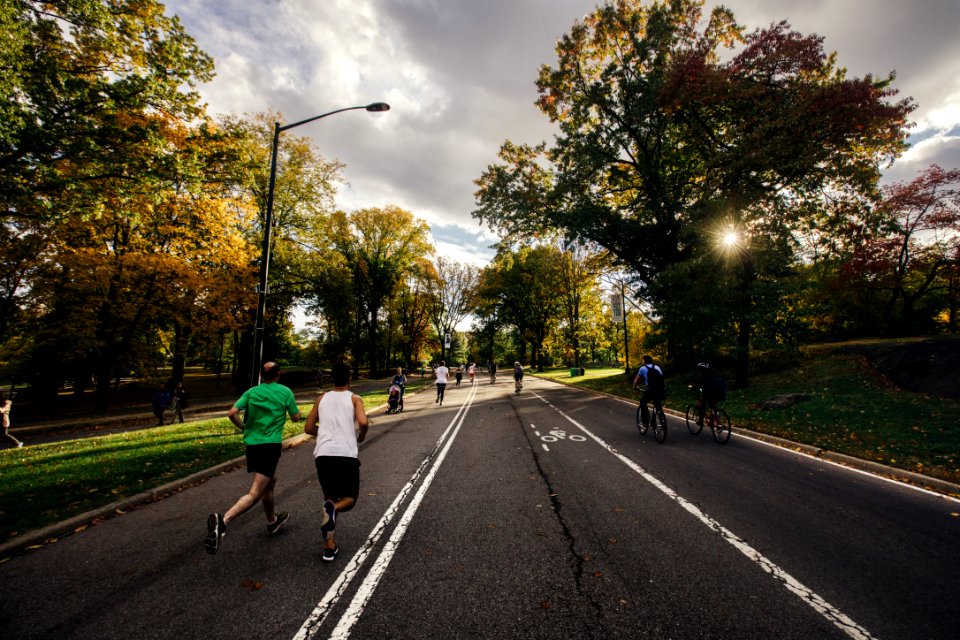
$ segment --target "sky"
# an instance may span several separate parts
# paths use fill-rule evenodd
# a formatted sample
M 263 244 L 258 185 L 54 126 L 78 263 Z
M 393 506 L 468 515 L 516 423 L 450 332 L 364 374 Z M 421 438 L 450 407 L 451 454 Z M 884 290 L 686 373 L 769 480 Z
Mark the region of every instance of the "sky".
M 492 162 L 504 140 L 532 144 L 551 139 L 556 130 L 536 107 L 536 78 L 541 64 L 556 64 L 556 41 L 599 4 L 596 0 L 170 0 L 166 12 L 178 15 L 199 46 L 215 59 L 217 77 L 199 90 L 211 113 L 280 112 L 281 125 L 342 108 L 382 101 L 392 105 L 388 113 L 346 112 L 293 129 L 288 133 L 313 138 L 321 155 L 347 163 L 336 205 L 343 210 L 398 205 L 429 223 L 437 253 L 482 266 L 492 257 L 496 236 L 473 218 L 475 181 Z M 785 19 L 799 32 L 820 34 L 851 77 L 898 75 L 894 86 L 919 105 L 912 115 L 911 148 L 883 174 L 886 182 L 912 179 L 933 162 L 945 168 L 960 167 L 960 22 L 960 0 L 730 0 L 724 3 L 748 31 Z M 707 2 L 707 12 L 718 3 Z

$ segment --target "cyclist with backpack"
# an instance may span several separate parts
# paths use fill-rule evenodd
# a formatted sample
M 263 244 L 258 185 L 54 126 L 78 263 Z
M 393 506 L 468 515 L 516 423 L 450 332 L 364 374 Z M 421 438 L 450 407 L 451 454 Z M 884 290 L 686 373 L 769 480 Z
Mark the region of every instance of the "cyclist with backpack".
M 649 411 L 648 404 L 651 402 L 659 404 L 665 399 L 665 379 L 661 368 L 653 363 L 652 357 L 648 355 L 643 355 L 643 364 L 639 369 L 635 377 L 633 386 L 634 390 L 642 380 L 644 390 L 640 400 L 641 418 L 644 425 L 649 425 Z
M 697 425 L 702 427 L 707 406 L 712 410 L 717 409 L 717 404 L 725 400 L 727 393 L 727 389 L 726 384 L 722 377 L 711 367 L 709 363 L 702 362 L 697 365 L 697 369 L 699 378 L 698 385 L 702 390 L 704 400 L 701 404 L 697 420 Z

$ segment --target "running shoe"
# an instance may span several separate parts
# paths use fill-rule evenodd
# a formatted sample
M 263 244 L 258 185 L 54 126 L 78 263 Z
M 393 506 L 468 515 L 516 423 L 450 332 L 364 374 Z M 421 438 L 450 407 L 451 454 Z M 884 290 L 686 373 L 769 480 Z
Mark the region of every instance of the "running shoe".
M 323 503 L 323 516 L 321 528 L 321 533 L 324 540 L 326 539 L 328 533 L 333 532 L 335 529 L 336 510 L 333 501 L 328 500 Z
M 277 533 L 283 523 L 287 520 L 289 516 L 288 512 L 284 511 L 276 512 L 276 519 L 274 523 L 266 525 L 268 534 L 272 535 Z
M 324 548 L 322 560 L 329 562 L 334 560 L 338 552 L 338 547 L 334 546 L 333 548 Z
M 208 534 L 205 541 L 206 551 L 210 554 L 216 554 L 220 544 L 226 532 L 226 526 L 222 514 L 216 513 L 208 515 Z

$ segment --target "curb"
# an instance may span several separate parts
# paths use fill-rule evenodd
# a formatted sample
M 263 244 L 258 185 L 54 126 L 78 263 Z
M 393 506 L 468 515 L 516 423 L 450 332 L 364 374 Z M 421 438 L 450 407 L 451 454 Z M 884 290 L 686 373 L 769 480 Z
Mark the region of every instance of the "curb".
M 960 485 L 944 480 L 835 452 L 811 445 L 801 443 L 739 427 L 732 427 L 732 433 L 781 448 L 790 450 L 855 470 L 869 473 L 886 479 L 895 481 L 955 499 L 960 499 Z M 604 396 L 634 405 L 638 403 L 625 397 L 591 389 L 553 379 L 537 377 L 538 379 L 578 389 L 592 394 Z M 672 409 L 664 408 L 665 413 L 681 418 L 685 418 L 684 414 Z

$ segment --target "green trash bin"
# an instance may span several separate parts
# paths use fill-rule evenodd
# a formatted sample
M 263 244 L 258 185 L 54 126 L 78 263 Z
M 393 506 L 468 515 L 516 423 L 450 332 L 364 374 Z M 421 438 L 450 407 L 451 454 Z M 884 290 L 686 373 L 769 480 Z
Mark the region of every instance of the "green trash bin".
M 570 377 L 575 377 L 580 375 L 580 372 L 578 368 L 570 368 Z

